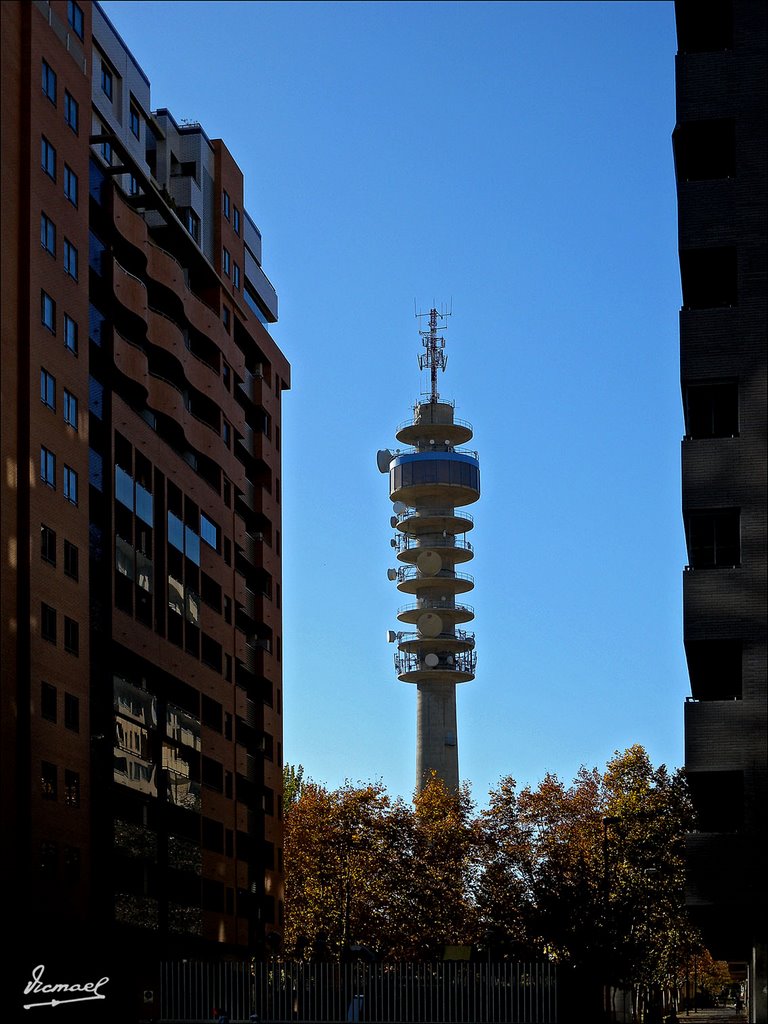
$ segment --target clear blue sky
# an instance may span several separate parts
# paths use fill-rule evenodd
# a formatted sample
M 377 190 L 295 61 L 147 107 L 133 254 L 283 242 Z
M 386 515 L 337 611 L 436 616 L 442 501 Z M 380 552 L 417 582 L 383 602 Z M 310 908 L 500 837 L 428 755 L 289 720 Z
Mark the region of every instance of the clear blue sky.
M 394 427 L 408 416 L 421 387 L 415 307 L 453 301 L 441 394 L 456 400 L 457 415 L 473 422 L 484 491 L 474 513 L 477 679 L 459 689 L 459 768 L 480 801 L 502 774 L 534 785 L 550 770 L 570 780 L 581 764 L 602 766 L 615 750 L 642 742 L 656 764 L 682 765 L 683 701 L 688 692 L 681 638 L 681 571 L 685 558 L 680 509 L 679 454 L 682 420 L 678 381 L 676 215 L 670 135 L 674 124 L 674 18 L 672 2 L 545 3 L 161 3 L 142 1 L 103 4 L 152 82 L 153 105 L 202 122 L 210 137 L 223 137 L 246 176 L 246 204 L 264 235 L 264 268 L 279 292 L 281 316 L 272 333 L 293 364 L 293 387 L 284 400 L 284 578 L 285 756 L 328 785 L 381 777 L 392 793 L 410 795 L 414 783 L 415 690 L 396 680 L 386 635 L 404 598 L 385 577 L 392 560 L 386 479 L 375 468 L 375 451 L 395 444 Z

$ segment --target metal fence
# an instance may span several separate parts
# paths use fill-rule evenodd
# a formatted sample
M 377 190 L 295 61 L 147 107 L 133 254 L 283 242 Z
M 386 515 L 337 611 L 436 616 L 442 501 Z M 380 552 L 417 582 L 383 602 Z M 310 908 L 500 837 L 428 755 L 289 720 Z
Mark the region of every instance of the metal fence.
M 554 1024 L 557 1020 L 556 968 L 550 964 L 440 962 L 433 963 L 323 964 L 295 963 L 215 963 L 172 962 L 161 965 L 160 992 L 160 1020 L 169 1024 L 189 1024 L 212 1021 L 213 1008 L 226 1012 L 231 1023 L 257 1021 L 266 1024 L 309 1024 L 313 1022 L 375 1022 L 379 1024 Z

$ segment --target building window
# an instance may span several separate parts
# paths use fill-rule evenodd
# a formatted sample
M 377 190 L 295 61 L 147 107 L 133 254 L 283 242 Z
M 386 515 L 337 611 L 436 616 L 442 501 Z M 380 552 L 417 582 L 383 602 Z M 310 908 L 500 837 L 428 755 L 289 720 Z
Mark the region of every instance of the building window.
M 223 213 L 225 218 L 229 220 L 230 218 L 230 197 L 227 191 L 225 189 L 223 192 Z
M 80 729 L 80 703 L 79 698 L 71 694 L 65 692 L 64 699 L 64 724 L 66 728 L 74 732 L 79 733 Z
M 200 235 L 200 218 L 190 207 L 186 214 L 186 226 L 189 233 L 195 241 L 199 241 Z
M 78 206 L 78 185 L 79 187 L 78 177 L 66 163 L 65 165 L 63 179 L 65 197 L 76 207 Z
M 43 602 L 41 605 L 41 635 L 43 639 L 53 644 L 57 644 L 57 614 L 55 609 Z
M 695 439 L 739 436 L 738 383 L 735 381 L 716 381 L 700 384 L 689 384 L 684 387 L 685 404 L 686 438 Z
M 46 720 L 55 723 L 57 722 L 57 688 L 54 686 L 44 681 L 41 684 L 41 698 L 40 709 L 41 717 Z
M 64 497 L 74 505 L 78 505 L 78 475 L 76 471 L 65 465 L 63 476 L 63 487 Z
M 80 876 L 80 850 L 75 847 L 64 846 L 63 859 L 64 875 L 65 879 L 71 882 L 75 882 L 79 880 Z
M 56 328 L 56 308 L 55 301 L 45 291 L 41 291 L 41 322 L 51 333 L 55 334 Z
M 229 392 L 231 385 L 231 369 L 228 363 L 224 361 L 222 363 L 222 380 L 225 387 Z M 227 316 L 227 321 L 229 318 Z
M 78 430 L 78 400 L 73 394 L 64 388 L 64 401 L 63 410 L 65 423 L 76 431 Z
M 238 289 L 240 288 L 240 269 L 238 264 L 234 262 L 233 269 L 233 283 L 235 288 Z
M 45 446 L 41 446 L 41 481 L 55 490 L 56 484 L 56 458 L 54 453 L 48 450 Z
M 79 580 L 79 548 L 66 539 L 64 541 L 64 574 L 75 581 Z
M 63 256 L 64 268 L 65 274 L 72 277 L 74 280 L 78 280 L 78 252 L 76 248 L 70 241 L 65 238 Z
M 42 135 L 41 140 L 41 165 L 44 172 L 55 181 L 56 175 L 56 150 L 46 138 Z
M 134 196 L 139 194 L 139 184 L 137 178 L 132 174 L 128 174 L 128 191 L 129 195 Z
M 102 91 L 111 102 L 113 98 L 113 73 L 102 59 L 101 66 L 101 85 Z
M 65 615 L 64 620 L 64 650 L 76 656 L 79 655 L 79 624 Z
M 721 567 L 734 567 L 740 565 L 740 509 L 719 509 L 687 511 L 684 515 L 689 564 L 689 568 L 694 570 Z
M 78 349 L 78 324 L 69 315 L 64 314 L 64 338 L 65 348 L 77 355 Z
M 43 58 L 42 63 L 42 87 L 43 93 L 55 106 L 57 101 L 57 78 L 56 74 L 48 63 Z
M 42 560 L 52 565 L 56 566 L 56 532 L 45 524 L 41 524 L 41 556 Z
M 230 276 L 230 272 L 231 258 L 228 250 L 225 246 L 223 249 L 223 261 L 222 259 L 223 272 L 226 276 Z
M 41 215 L 40 239 L 42 248 L 55 257 L 56 247 L 56 228 L 54 222 L 43 212 Z
M 738 295 L 737 253 L 735 247 L 713 247 L 680 251 L 680 267 L 684 309 L 702 309 L 733 306 L 737 304 Z
M 65 805 L 77 808 L 80 806 L 80 773 L 65 768 L 64 777 L 64 787 Z
M 45 840 L 40 843 L 40 873 L 42 877 L 50 880 L 55 879 L 56 875 L 58 855 L 58 848 L 55 842 Z
M 51 763 L 43 761 L 41 764 L 41 793 L 43 799 L 53 801 L 57 800 L 57 767 Z
M 73 0 L 68 0 L 68 22 L 78 37 L 82 40 L 84 39 L 84 19 L 83 12 L 78 3 Z
M 736 170 L 735 135 L 734 121 L 726 119 L 687 122 L 678 126 L 673 133 L 673 141 L 677 182 L 723 179 L 735 176 Z
M 231 325 L 231 314 L 230 309 L 226 306 L 222 306 L 222 321 L 225 329 L 229 334 Z
M 696 0 L 680 0 L 675 6 L 675 11 L 678 45 L 680 53 L 715 52 L 730 49 L 733 44 L 733 23 L 732 4 L 727 0 L 715 0 L 704 7 Z
M 216 551 L 219 551 L 219 527 L 204 514 L 201 513 L 200 520 L 200 535 L 202 540 Z
M 698 701 L 715 701 L 742 699 L 742 670 L 743 652 L 741 639 L 713 639 L 685 640 L 685 646 L 692 697 Z
M 138 139 L 140 138 L 140 116 L 136 107 L 131 104 L 130 111 L 130 129 L 133 135 Z
M 101 157 L 107 164 L 111 165 L 112 161 L 112 146 L 110 142 L 104 141 L 101 145 Z M 107 130 L 102 126 L 102 132 Z
M 65 90 L 65 99 L 64 112 L 65 122 L 76 135 L 79 131 L 79 104 L 69 92 Z
M 233 209 L 233 226 L 235 231 L 239 236 L 240 232 L 240 212 L 236 205 Z
M 46 369 L 41 368 L 40 388 L 41 392 L 41 399 L 42 403 L 54 411 L 56 406 L 55 397 L 55 390 L 56 384 L 55 379 Z

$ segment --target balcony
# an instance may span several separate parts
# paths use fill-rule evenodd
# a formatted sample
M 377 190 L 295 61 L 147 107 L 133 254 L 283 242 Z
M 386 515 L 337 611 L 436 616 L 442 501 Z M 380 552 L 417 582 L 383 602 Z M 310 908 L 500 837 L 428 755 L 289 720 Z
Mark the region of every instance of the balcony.
M 420 534 L 418 539 L 407 534 L 399 534 L 395 541 L 398 561 L 416 565 L 419 555 L 427 550 L 436 552 L 444 564 L 456 564 L 470 561 L 474 556 L 473 545 L 465 540 L 457 538 L 446 531 L 446 534 Z
M 453 684 L 470 681 L 474 678 L 476 665 L 476 654 L 474 650 L 442 653 L 428 652 L 423 655 L 416 652 L 399 650 L 395 654 L 394 659 L 397 676 L 402 682 L 417 683 L 428 682 Z
M 432 576 L 425 576 L 415 567 L 398 569 L 396 577 L 398 590 L 404 593 L 419 595 L 426 591 L 440 591 L 454 595 L 469 592 L 474 588 L 474 578 L 470 574 L 448 570 L 442 570 Z
M 474 620 L 474 610 L 471 605 L 463 604 L 449 606 L 445 598 L 441 601 L 424 600 L 404 605 L 399 608 L 397 614 L 398 620 L 404 623 L 415 624 L 424 614 L 431 612 L 439 615 L 446 625 L 454 625 Z
M 392 526 L 405 533 L 415 535 L 446 532 L 455 535 L 464 534 L 473 528 L 474 522 L 472 515 L 462 509 L 446 508 L 440 509 L 418 510 L 410 508 L 393 517 Z

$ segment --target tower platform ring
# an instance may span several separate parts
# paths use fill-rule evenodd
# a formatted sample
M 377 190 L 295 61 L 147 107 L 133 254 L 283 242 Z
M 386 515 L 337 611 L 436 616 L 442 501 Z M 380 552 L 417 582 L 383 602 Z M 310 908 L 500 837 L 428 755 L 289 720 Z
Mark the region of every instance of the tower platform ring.
M 413 422 L 404 424 L 398 427 L 396 434 L 398 441 L 405 444 L 416 445 L 420 442 L 428 442 L 432 440 L 439 444 L 447 441 L 451 446 L 464 444 L 473 438 L 473 429 L 468 423 L 456 422 L 448 424 L 439 424 L 424 422 Z
M 449 564 L 458 564 L 467 562 L 474 558 L 474 551 L 470 548 L 456 544 L 439 546 L 430 544 L 422 547 L 413 546 L 399 551 L 396 556 L 399 561 L 411 565 L 415 565 L 420 554 L 426 550 L 433 551 L 439 555 L 444 565 Z
M 447 607 L 438 601 L 425 601 L 417 603 L 407 604 L 398 609 L 397 616 L 398 620 L 406 624 L 416 624 L 419 618 L 427 612 L 433 612 L 439 615 L 445 623 L 452 625 L 468 622 L 474 620 L 474 610 L 471 605 L 462 604 L 451 607 Z
M 475 678 L 474 672 L 444 668 L 420 669 L 398 673 L 398 679 L 403 682 L 416 684 L 421 682 L 455 684 L 471 681 Z
M 462 510 L 446 509 L 439 510 L 435 509 L 424 510 L 408 509 L 397 517 L 396 528 L 401 532 L 416 536 L 425 533 L 441 533 L 445 531 L 453 535 L 464 534 L 475 527 L 472 515 Z
M 468 592 L 474 589 L 474 580 L 466 574 L 443 576 L 439 575 L 432 577 L 416 575 L 400 580 L 397 585 L 397 589 L 402 593 L 417 595 L 429 592 L 441 591 L 454 595 Z

